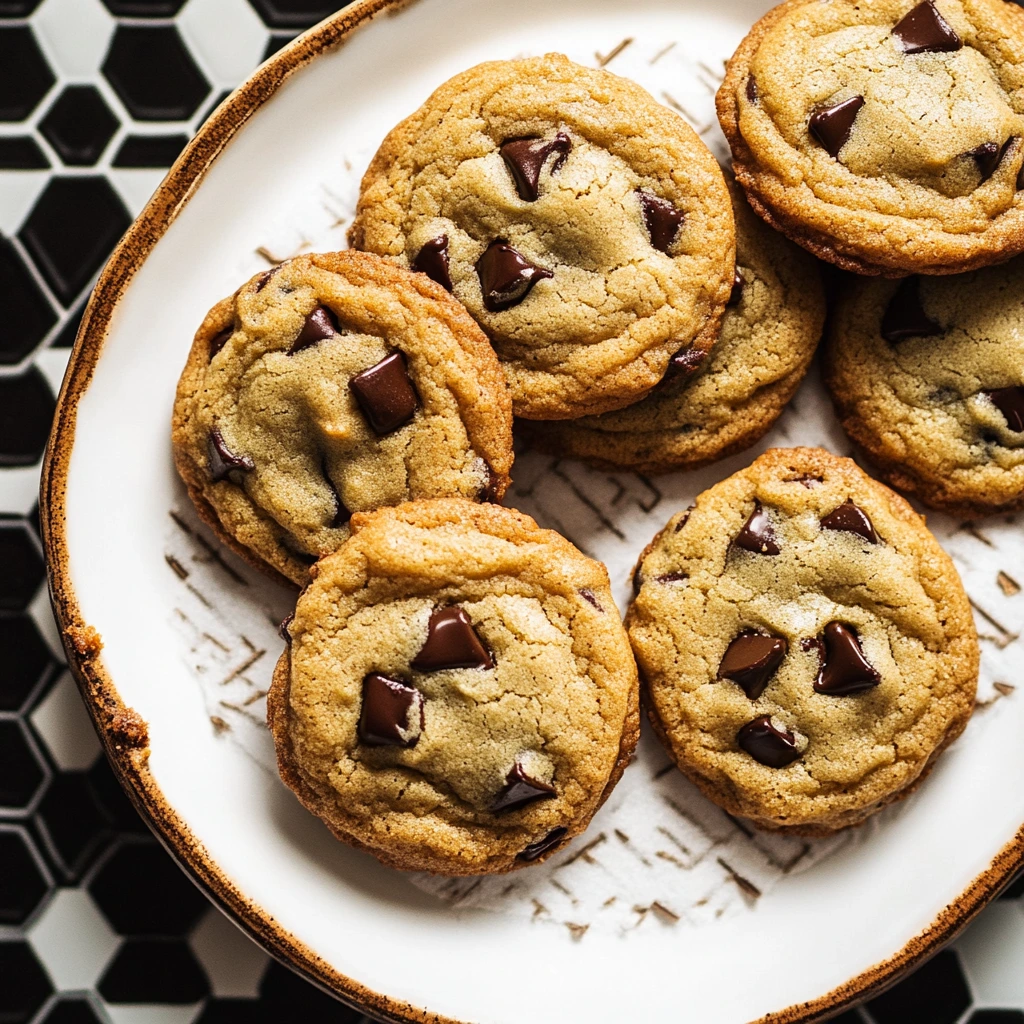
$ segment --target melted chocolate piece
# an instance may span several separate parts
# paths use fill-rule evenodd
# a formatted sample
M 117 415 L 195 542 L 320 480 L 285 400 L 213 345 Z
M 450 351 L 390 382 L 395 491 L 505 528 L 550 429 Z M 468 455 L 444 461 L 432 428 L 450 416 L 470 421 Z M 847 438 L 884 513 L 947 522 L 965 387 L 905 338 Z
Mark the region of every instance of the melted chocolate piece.
M 670 583 L 684 581 L 689 579 L 688 574 L 683 572 L 672 572 L 656 576 L 656 581 L 663 583 Z
M 580 595 L 599 612 L 603 612 L 604 610 L 593 591 L 589 588 L 581 588 L 579 591 Z
M 728 679 L 737 683 L 751 700 L 756 700 L 763 692 L 772 676 L 784 659 L 788 651 L 788 644 L 785 638 L 749 632 L 739 634 L 730 644 L 720 664 L 717 675 L 717 679 Z
M 526 847 L 521 853 L 517 855 L 517 859 L 522 861 L 531 862 L 536 860 L 559 843 L 568 832 L 567 828 L 560 826 L 554 829 L 544 838 Z
M 883 315 L 881 323 L 881 335 L 892 344 L 911 337 L 926 337 L 940 335 L 944 332 L 939 325 L 927 316 L 921 303 L 919 281 L 915 275 L 902 280 L 890 301 Z
M 278 629 L 278 634 L 286 644 L 291 644 L 292 639 L 289 628 L 294 619 L 294 612 L 288 614 L 280 623 Z
M 857 115 L 866 100 L 861 96 L 856 96 L 832 106 L 818 110 L 810 118 L 809 129 L 814 138 L 827 150 L 832 157 L 838 159 L 839 153 L 849 138 Z
M 516 809 L 535 800 L 554 797 L 556 791 L 553 787 L 528 775 L 518 759 L 506 776 L 505 785 L 495 798 L 489 810 L 497 812 Z
M 209 357 L 211 361 L 216 354 L 220 352 L 231 336 L 234 330 L 233 325 L 223 330 L 213 337 L 210 342 L 210 353 Z
M 1023 164 L 1017 176 L 1016 183 L 1016 189 L 1019 191 L 1024 189 L 1024 166 Z
M 702 367 L 709 353 L 700 349 L 686 348 L 677 353 L 670 358 L 666 374 L 667 379 L 692 376 Z
M 668 201 L 645 191 L 637 190 L 637 195 L 639 199 L 644 219 L 653 247 L 667 254 L 685 220 L 685 214 Z
M 870 519 L 865 512 L 850 499 L 846 501 L 820 520 L 821 527 L 827 530 L 849 532 L 859 535 L 874 545 L 879 541 Z
M 959 50 L 963 44 L 958 35 L 942 16 L 931 0 L 926 0 L 915 7 L 897 23 L 891 31 L 904 53 L 913 54 L 924 52 L 953 52 Z
M 442 234 L 424 243 L 411 265 L 412 270 L 423 273 L 448 291 L 453 292 L 453 285 L 450 275 L 448 246 L 449 242 L 447 234 Z
M 229 450 L 219 428 L 215 426 L 210 433 L 208 444 L 208 467 L 212 481 L 217 482 L 227 479 L 233 471 L 246 472 L 254 470 L 255 464 L 249 456 L 237 455 Z
M 861 693 L 878 685 L 881 679 L 880 674 L 865 658 L 857 635 L 851 628 L 837 621 L 826 624 L 823 634 L 823 661 L 813 688 L 818 693 L 835 696 L 843 696 Z
M 757 103 L 759 96 L 758 89 L 756 80 L 754 76 L 750 75 L 747 80 L 745 88 L 746 96 L 751 103 Z
M 369 746 L 394 746 L 410 748 L 416 745 L 424 727 L 424 699 L 421 692 L 401 681 L 376 673 L 370 673 L 363 680 L 362 707 L 358 728 L 359 741 Z
M 690 513 L 692 512 L 696 505 L 691 505 L 685 510 L 683 515 L 676 524 L 673 532 L 677 533 L 681 531 L 688 521 Z
M 565 133 L 560 131 L 550 141 L 539 138 L 521 138 L 506 140 L 500 147 L 499 151 L 514 181 L 517 192 L 521 199 L 530 202 L 537 200 L 540 174 L 548 157 L 553 153 L 559 154 L 551 167 L 551 174 L 556 173 L 564 162 L 572 146 L 571 140 Z
M 636 566 L 632 576 L 632 584 L 634 597 L 638 596 L 643 585 L 643 579 L 640 562 Z
M 994 172 L 998 166 L 1003 152 L 997 143 L 991 141 L 982 144 L 973 150 L 969 151 L 966 155 L 973 157 L 981 174 L 982 182 L 986 181 Z
M 745 282 L 737 268 L 734 272 L 734 279 L 730 295 L 726 305 L 730 307 L 737 305 L 741 300 Z
M 312 345 L 335 336 L 339 333 L 336 317 L 331 310 L 324 306 L 317 306 L 307 317 L 300 332 L 289 350 L 289 354 L 294 354 Z
M 418 396 L 407 372 L 405 358 L 401 352 L 395 352 L 374 366 L 353 377 L 350 382 L 350 386 L 363 412 L 376 433 L 383 435 L 398 429 L 411 419 L 418 407 Z
M 490 466 L 487 466 L 487 481 L 481 489 L 478 495 L 478 501 L 492 503 L 498 501 L 498 494 L 499 478 Z
M 806 474 L 802 474 L 796 477 L 792 478 L 786 482 L 797 482 L 809 490 L 822 484 L 824 479 Z
M 339 528 L 345 526 L 350 520 L 352 513 L 345 505 L 327 469 L 326 460 L 321 465 L 321 473 L 333 496 L 335 505 L 335 512 L 328 525 L 332 528 Z
M 462 608 L 455 606 L 434 610 L 429 619 L 427 637 L 423 646 L 411 663 L 411 667 L 417 671 L 430 672 L 446 669 L 463 668 L 492 669 L 494 665 L 492 658 L 480 640 L 468 616 Z
M 258 293 L 258 292 L 262 291 L 273 275 L 279 270 L 281 265 L 279 265 L 272 268 L 261 273 L 256 280 L 254 291 Z
M 738 731 L 736 739 L 740 747 L 761 764 L 774 768 L 783 768 L 802 756 L 796 745 L 796 740 L 792 733 L 777 728 L 772 724 L 771 716 L 766 715 L 755 719 L 745 725 Z
M 986 391 L 982 393 L 995 404 L 1006 420 L 1008 429 L 1015 432 L 1024 432 L 1024 386 L 1016 386 Z
M 759 502 L 755 502 L 754 510 L 734 540 L 732 545 L 751 552 L 772 556 L 780 554 L 780 550 L 774 529 L 770 519 Z
M 508 244 L 495 240 L 476 262 L 476 269 L 480 282 L 484 305 L 489 312 L 498 312 L 512 307 L 523 301 L 538 280 L 554 277 L 553 272 L 533 264 Z

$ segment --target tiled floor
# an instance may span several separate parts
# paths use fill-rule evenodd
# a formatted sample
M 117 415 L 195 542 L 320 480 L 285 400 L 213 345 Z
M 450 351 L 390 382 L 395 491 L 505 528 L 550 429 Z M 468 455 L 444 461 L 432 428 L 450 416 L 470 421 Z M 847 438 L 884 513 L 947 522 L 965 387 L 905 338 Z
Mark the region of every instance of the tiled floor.
M 0 0 L 0 449 L 0 1024 L 221 1024 L 359 1021 L 361 1016 L 324 996 L 267 957 L 206 902 L 150 836 L 112 777 L 63 661 L 44 589 L 36 500 L 39 465 L 59 383 L 89 287 L 110 250 L 196 127 L 230 87 L 285 41 L 338 6 L 314 0 Z M 845 1024 L 1024 1024 L 1024 882 L 1018 882 L 964 937 L 895 989 L 839 1019 Z

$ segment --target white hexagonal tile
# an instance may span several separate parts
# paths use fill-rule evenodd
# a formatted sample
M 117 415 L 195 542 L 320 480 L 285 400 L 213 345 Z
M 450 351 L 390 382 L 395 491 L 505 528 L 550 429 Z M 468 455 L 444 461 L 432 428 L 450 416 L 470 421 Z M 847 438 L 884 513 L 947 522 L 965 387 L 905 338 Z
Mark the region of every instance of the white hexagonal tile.
M 222 86 L 234 87 L 259 64 L 268 38 L 268 33 L 253 8 L 244 0 L 190 0 L 179 15 L 178 26 L 191 50 L 202 63 L 209 74 Z
M 63 991 L 93 987 L 121 943 L 85 890 L 61 888 L 55 894 L 41 915 L 28 931 L 28 939 L 58 989 Z
M 47 587 L 43 584 L 28 607 L 28 611 L 39 630 L 40 634 L 47 642 L 55 658 L 63 665 L 66 661 L 65 655 L 57 625 L 54 617 Z M 36 491 L 38 495 L 38 481 L 39 467 L 33 467 L 32 471 L 35 475 L 36 483 Z
M 104 1007 L 113 1024 L 190 1024 L 196 1017 L 202 1004 L 182 1005 L 150 1004 L 116 1004 L 103 1003 Z
M 190 939 L 190 945 L 209 979 L 213 996 L 225 998 L 255 998 L 258 994 L 259 986 L 269 962 L 269 956 L 249 938 L 220 911 L 212 906 L 196 927 Z
M 30 20 L 41 45 L 55 70 L 65 78 L 82 78 L 96 75 L 105 55 L 115 24 L 114 20 L 100 0 L 45 0 Z
M 101 752 L 101 745 L 77 688 L 69 672 L 63 672 L 50 691 L 30 715 L 31 723 L 43 740 L 58 767 L 65 771 L 83 771 L 92 767 Z
M 996 1007 L 1024 1007 L 1024 906 L 1020 900 L 1004 900 L 993 903 L 971 926 L 955 945 L 977 1005 Z

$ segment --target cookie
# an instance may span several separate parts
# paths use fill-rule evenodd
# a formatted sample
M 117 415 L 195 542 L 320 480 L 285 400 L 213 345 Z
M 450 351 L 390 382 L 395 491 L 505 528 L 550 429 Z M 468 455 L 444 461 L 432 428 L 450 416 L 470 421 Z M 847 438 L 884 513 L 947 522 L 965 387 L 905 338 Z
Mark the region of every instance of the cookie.
M 349 541 L 317 564 L 313 581 L 300 597 L 267 701 L 282 777 L 308 809 L 325 821 L 339 839 L 368 850 L 390 866 L 456 875 L 505 872 L 545 859 L 583 830 L 620 777 L 634 750 L 639 728 L 637 670 L 610 591 L 606 570 L 553 531 L 540 529 L 529 516 L 498 506 L 441 498 L 353 516 Z
M 820 257 L 857 273 L 897 277 L 910 273 L 945 274 L 962 272 L 1003 261 L 1024 250 L 1024 11 L 1014 4 L 991 0 L 788 0 L 758 21 L 733 56 L 717 98 L 719 120 L 732 149 L 735 172 L 755 209 L 772 225 Z
M 653 473 L 700 467 L 751 446 L 769 430 L 802 381 L 822 332 L 827 307 L 817 261 L 770 229 L 752 213 L 735 183 L 731 184 L 736 227 L 737 265 L 732 295 L 710 356 L 695 368 L 690 365 L 688 350 L 673 359 L 665 379 L 644 400 L 623 410 L 577 420 L 521 427 L 533 446 L 549 453 L 579 458 L 599 467 Z
M 824 378 L 845 431 L 867 452 L 889 484 L 911 492 L 930 505 L 967 518 L 1024 508 L 1024 257 L 1003 265 L 939 280 L 913 276 L 899 282 L 853 279 L 844 283 L 830 326 L 824 361 Z
M 501 368 L 485 336 L 461 306 L 434 282 L 371 255 L 343 252 L 298 257 L 257 276 L 210 311 L 196 335 L 176 395 L 172 434 L 175 463 L 201 516 L 229 546 L 256 567 L 301 585 L 308 581 L 310 563 L 348 538 L 350 514 L 412 499 L 449 496 L 492 501 L 500 498 L 508 485 L 511 462 L 511 402 Z
M 709 151 L 683 120 L 634 83 L 607 72 L 580 67 L 557 53 L 543 57 L 481 64 L 451 79 L 387 136 L 365 174 L 350 240 L 355 247 L 387 256 L 432 276 L 462 301 L 490 338 L 507 372 L 517 416 L 533 419 L 567 419 L 623 407 L 643 397 L 663 376 L 673 355 L 686 348 L 696 363 L 710 349 L 733 279 L 734 231 L 728 194 L 721 171 Z
M 712 801 L 762 828 L 822 836 L 859 822 L 883 806 L 908 794 L 923 778 L 940 752 L 964 729 L 974 705 L 979 655 L 971 609 L 953 564 L 907 501 L 863 473 L 854 462 L 815 448 L 771 449 L 746 468 L 701 494 L 692 509 L 674 516 L 641 557 L 635 578 L 639 590 L 626 619 L 640 669 L 651 720 L 674 761 Z

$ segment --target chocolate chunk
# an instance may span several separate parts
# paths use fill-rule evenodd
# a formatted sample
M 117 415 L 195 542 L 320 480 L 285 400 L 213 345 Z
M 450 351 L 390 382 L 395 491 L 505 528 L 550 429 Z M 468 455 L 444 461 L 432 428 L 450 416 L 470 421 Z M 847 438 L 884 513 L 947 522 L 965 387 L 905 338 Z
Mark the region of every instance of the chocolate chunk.
M 528 862 L 536 860 L 559 843 L 568 832 L 567 828 L 560 826 L 554 829 L 544 838 L 528 846 L 518 855 L 517 859 Z
M 352 513 L 345 505 L 328 471 L 326 460 L 321 463 L 321 472 L 334 498 L 334 513 L 328 525 L 332 528 L 339 528 L 345 526 L 350 520 Z
M 632 577 L 632 584 L 634 597 L 638 596 L 643 585 L 643 578 L 641 570 L 641 565 L 639 562 L 635 568 Z
M 967 152 L 967 156 L 973 157 L 981 174 L 982 182 L 986 181 L 995 171 L 1000 161 L 1002 153 L 998 144 L 990 141 L 982 144 L 973 150 Z
M 581 588 L 579 591 L 580 595 L 599 612 L 603 612 L 604 610 L 593 591 L 589 588 Z
M 794 478 L 790 478 L 787 482 L 797 482 L 809 490 L 824 483 L 822 478 L 805 474 L 802 474 Z
M 688 521 L 690 514 L 696 506 L 692 505 L 685 510 L 682 516 L 676 524 L 673 532 L 677 533 L 681 531 Z
M 942 16 L 931 0 L 924 0 L 900 20 L 890 32 L 896 38 L 903 52 L 910 54 L 925 52 L 953 52 L 962 48 L 962 42 L 957 34 Z
M 733 542 L 735 546 L 751 552 L 772 556 L 780 554 L 780 550 L 774 529 L 770 519 L 760 503 L 755 501 L 755 508 L 737 536 Z
M 941 327 L 926 314 L 921 301 L 919 281 L 915 275 L 903 280 L 893 295 L 883 315 L 881 323 L 881 335 L 892 344 L 911 337 L 926 337 L 940 335 L 944 332 Z
M 210 361 L 221 351 L 233 333 L 234 329 L 232 326 L 223 330 L 213 337 L 210 342 Z
M 485 309 L 492 312 L 503 311 L 523 301 L 538 280 L 554 277 L 553 272 L 533 264 L 508 244 L 495 240 L 476 262 L 476 269 L 480 282 Z
M 735 306 L 740 302 L 745 282 L 737 268 L 734 272 L 734 279 L 731 291 L 730 296 L 727 302 L 727 306 Z
M 995 404 L 1006 420 L 1008 429 L 1015 432 L 1024 432 L 1024 386 L 1016 386 L 986 391 L 982 393 Z
M 1024 166 L 1023 164 L 1017 176 L 1016 183 L 1016 189 L 1019 191 L 1024 189 Z
M 291 644 L 292 639 L 289 628 L 294 619 L 294 612 L 288 614 L 280 623 L 278 629 L 279 636 L 284 640 L 286 644 Z
M 691 376 L 702 367 L 708 354 L 704 349 L 686 348 L 675 354 L 670 358 L 666 374 L 666 379 L 672 379 Z
M 412 270 L 423 273 L 450 292 L 454 289 L 450 275 L 448 246 L 449 242 L 447 234 L 442 234 L 426 242 L 412 262 Z
M 718 679 L 728 679 L 737 683 L 751 700 L 756 700 L 763 692 L 772 676 L 784 659 L 788 651 L 788 644 L 785 638 L 751 632 L 743 632 L 730 643 L 720 664 L 717 675 Z
M 225 480 L 233 471 L 246 472 L 254 470 L 255 464 L 250 457 L 233 453 L 227 446 L 219 427 L 213 427 L 210 433 L 208 444 L 208 466 L 211 478 L 215 482 Z
M 815 692 L 828 695 L 841 696 L 857 694 L 877 686 L 880 681 L 880 674 L 865 658 L 857 634 L 849 627 L 837 621 L 833 621 L 827 624 L 823 632 L 823 659 L 814 687 Z
M 395 352 L 374 366 L 360 373 L 351 379 L 350 386 L 362 410 L 376 433 L 383 435 L 392 432 L 410 420 L 418 407 L 418 396 L 407 372 L 405 358 L 401 352 Z
M 757 84 L 755 76 L 751 75 L 747 78 L 745 90 L 747 99 L 752 103 L 756 103 L 759 97 Z
M 300 332 L 289 350 L 289 354 L 294 354 L 318 342 L 333 337 L 339 333 L 336 317 L 327 307 L 317 306 L 307 317 Z
M 772 722 L 771 716 L 767 715 L 755 719 L 745 725 L 738 731 L 736 739 L 740 747 L 761 764 L 774 768 L 783 768 L 802 756 L 797 748 L 795 736 L 787 730 L 777 728 Z
M 499 151 L 512 176 L 520 198 L 529 202 L 535 201 L 538 197 L 539 176 L 547 159 L 553 152 L 559 154 L 551 167 L 551 174 L 557 172 L 564 162 L 572 146 L 571 140 L 566 133 L 559 131 L 552 140 L 545 140 L 537 137 L 510 139 L 501 144 Z
M 846 501 L 820 520 L 822 529 L 837 531 L 850 532 L 859 535 L 873 544 L 879 541 L 870 519 L 865 512 L 850 499 Z
M 850 136 L 857 115 L 866 100 L 861 96 L 855 96 L 832 106 L 818 110 L 811 117 L 809 123 L 809 131 L 815 138 L 829 153 L 834 158 L 838 158 L 840 152 Z
M 478 501 L 492 503 L 498 501 L 498 490 L 500 478 L 488 464 L 487 469 L 487 480 L 478 493 Z
M 410 748 L 416 745 L 424 727 L 424 700 L 421 692 L 399 680 L 393 679 L 378 673 L 370 673 L 363 680 L 362 707 L 358 728 L 358 735 L 361 742 L 370 746 L 394 746 Z
M 537 799 L 553 797 L 556 792 L 553 786 L 530 777 L 518 759 L 506 776 L 505 785 L 495 798 L 489 809 L 493 812 L 507 811 L 518 808 Z
M 434 610 L 429 619 L 427 638 L 422 648 L 411 663 L 412 668 L 418 671 L 429 672 L 445 669 L 462 668 L 490 669 L 494 667 L 493 659 L 480 640 L 468 616 L 462 608 L 455 606 Z
M 669 572 L 671 573 L 662 574 L 655 577 L 658 582 L 665 583 L 673 583 L 688 580 L 689 578 L 688 574 L 683 572 Z
M 644 219 L 653 247 L 667 254 L 685 219 L 685 213 L 678 209 L 669 201 L 642 190 L 637 191 Z
M 256 293 L 261 292 L 273 275 L 279 270 L 281 265 L 279 265 L 263 272 L 257 277 L 254 289 Z

